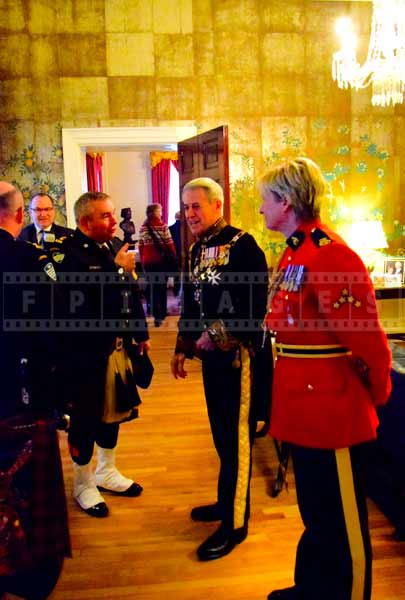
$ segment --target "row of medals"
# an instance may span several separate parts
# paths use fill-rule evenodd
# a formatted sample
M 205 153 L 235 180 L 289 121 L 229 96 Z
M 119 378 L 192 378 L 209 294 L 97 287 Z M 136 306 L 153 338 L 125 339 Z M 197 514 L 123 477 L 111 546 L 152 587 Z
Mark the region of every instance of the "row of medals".
M 293 265 L 289 264 L 286 269 L 281 269 L 275 273 L 273 275 L 270 281 L 267 306 L 268 304 L 268 309 L 271 309 L 272 299 L 277 292 L 281 290 L 287 292 L 297 292 L 303 282 L 304 272 L 304 265 Z
M 194 299 L 199 303 L 201 292 L 200 283 L 205 281 L 209 278 L 215 277 L 217 273 L 217 267 L 229 264 L 230 246 L 228 245 L 208 247 L 202 246 L 199 258 L 193 270 L 193 276 L 195 288 L 194 295 Z

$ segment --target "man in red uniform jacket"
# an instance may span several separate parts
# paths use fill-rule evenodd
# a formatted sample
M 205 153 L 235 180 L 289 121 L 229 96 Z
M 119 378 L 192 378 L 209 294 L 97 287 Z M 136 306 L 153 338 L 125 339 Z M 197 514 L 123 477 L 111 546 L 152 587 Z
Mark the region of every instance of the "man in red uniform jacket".
M 260 211 L 268 229 L 283 232 L 287 246 L 270 285 L 266 325 L 275 337 L 276 363 L 274 377 L 270 434 L 275 438 L 290 444 L 295 474 L 298 503 L 305 528 L 297 549 L 294 587 L 274 591 L 268 596 L 269 600 L 369 600 L 371 596 L 371 551 L 365 494 L 362 475 L 367 443 L 375 438 L 378 422 L 375 406 L 386 403 L 389 397 L 391 356 L 386 338 L 378 320 L 374 291 L 366 269 L 361 260 L 336 233 L 320 222 L 320 201 L 327 188 L 318 165 L 306 158 L 297 158 L 267 172 L 258 183 L 263 200 Z

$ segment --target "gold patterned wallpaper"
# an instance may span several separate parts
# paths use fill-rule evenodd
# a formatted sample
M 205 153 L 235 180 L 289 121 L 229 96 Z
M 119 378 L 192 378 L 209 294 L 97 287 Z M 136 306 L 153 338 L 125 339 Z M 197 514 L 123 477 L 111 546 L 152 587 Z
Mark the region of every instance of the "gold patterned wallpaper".
M 369 90 L 354 92 L 339 90 L 331 79 L 331 55 L 338 48 L 333 24 L 343 10 L 352 14 L 364 48 L 367 42 L 370 8 L 368 3 L 321 2 L 306 0 L 3 0 L 0 18 L 0 177 L 16 182 L 27 197 L 35 189 L 46 189 L 57 198 L 60 222 L 64 221 L 64 193 L 61 127 L 196 125 L 200 132 L 224 124 L 229 125 L 233 223 L 247 227 L 271 256 L 278 251 L 280 239 L 263 230 L 255 184 L 256 177 L 267 165 L 288 156 L 306 153 L 320 163 L 334 193 L 325 205 L 325 218 L 337 225 L 362 213 L 383 221 L 392 252 L 405 245 L 405 212 L 402 201 L 405 190 L 405 105 L 387 109 L 371 108 Z

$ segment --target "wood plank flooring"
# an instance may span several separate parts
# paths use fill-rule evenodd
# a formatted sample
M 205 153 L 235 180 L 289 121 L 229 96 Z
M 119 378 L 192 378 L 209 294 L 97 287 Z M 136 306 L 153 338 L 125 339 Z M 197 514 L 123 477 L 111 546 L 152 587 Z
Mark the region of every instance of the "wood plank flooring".
M 289 472 L 289 492 L 284 491 L 275 499 L 269 497 L 277 466 L 272 440 L 268 437 L 257 440 L 254 450 L 254 466 L 251 489 L 252 507 L 248 538 L 229 555 L 221 559 L 207 563 L 197 562 L 195 548 L 216 528 L 215 524 L 194 523 L 188 515 L 192 506 L 215 501 L 217 461 L 211 440 L 203 396 L 199 361 L 187 361 L 189 375 L 185 381 L 175 381 L 170 374 L 169 361 L 174 346 L 176 317 L 169 317 L 159 329 L 151 327 L 155 375 L 151 388 L 143 393 L 139 420 L 122 426 L 118 448 L 118 467 L 145 487 L 140 498 L 130 499 L 106 496 L 110 509 L 110 517 L 99 520 L 84 515 L 71 499 L 72 471 L 66 447 L 65 433 L 61 437 L 66 485 L 69 503 L 73 558 L 66 560 L 63 573 L 51 600 L 208 600 L 264 600 L 272 589 L 292 585 L 295 551 L 302 527 L 296 503 L 293 475 Z M 371 502 L 370 521 L 374 554 L 373 600 L 405 599 L 405 543 L 395 542 L 392 537 L 393 527 Z

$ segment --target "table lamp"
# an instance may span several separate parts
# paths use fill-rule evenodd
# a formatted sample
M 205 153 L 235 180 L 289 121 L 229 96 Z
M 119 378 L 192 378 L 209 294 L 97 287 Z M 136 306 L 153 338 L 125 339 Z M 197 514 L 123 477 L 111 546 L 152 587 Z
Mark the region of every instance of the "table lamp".
M 382 261 L 382 256 L 380 250 L 389 246 L 383 229 L 382 222 L 378 220 L 360 220 L 351 223 L 347 228 L 346 232 L 343 236 L 348 245 L 360 255 L 370 274 L 374 270 L 379 260 Z

